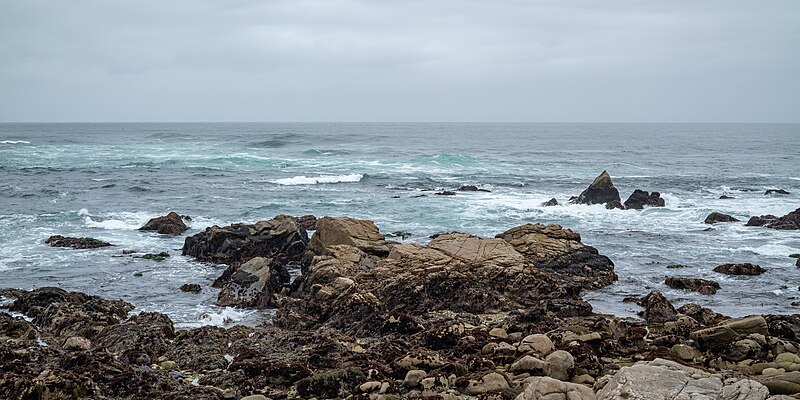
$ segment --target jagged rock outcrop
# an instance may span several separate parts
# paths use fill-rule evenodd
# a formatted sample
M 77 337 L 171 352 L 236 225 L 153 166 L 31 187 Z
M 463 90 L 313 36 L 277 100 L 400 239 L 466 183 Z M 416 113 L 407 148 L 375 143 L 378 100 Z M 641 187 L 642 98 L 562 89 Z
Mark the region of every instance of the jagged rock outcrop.
M 368 220 L 359 220 L 347 217 L 329 217 L 325 216 L 317 221 L 317 228 L 308 245 L 309 249 L 318 255 L 324 254 L 326 247 L 334 245 L 347 245 L 355 247 L 367 253 L 379 256 L 387 256 L 390 250 L 389 245 L 385 240 L 383 236 L 373 222 Z
M 91 249 L 111 246 L 113 244 L 96 239 L 87 237 L 75 238 L 77 237 L 66 237 L 59 235 L 50 236 L 45 242 L 53 247 L 68 247 L 76 249 Z
M 238 267 L 228 279 L 223 283 L 216 303 L 220 306 L 233 306 L 251 308 L 261 308 L 274 307 L 276 303 L 275 294 L 279 292 L 283 286 L 289 283 L 290 276 L 285 266 L 279 263 L 275 263 L 271 258 L 255 257 Z
M 150 219 L 146 224 L 138 229 L 142 231 L 154 231 L 160 234 L 178 236 L 185 232 L 188 228 L 183 221 L 184 218 L 175 212 L 171 212 L 166 215 Z
M 648 323 L 661 323 L 675 320 L 677 316 L 677 313 L 673 305 L 665 298 L 661 292 L 657 291 L 653 291 L 639 301 L 638 304 L 646 309 L 640 314 Z
M 618 190 L 614 186 L 610 176 L 607 171 L 603 171 L 600 175 L 595 178 L 591 185 L 578 196 L 571 201 L 571 203 L 580 204 L 606 204 L 608 208 L 622 208 L 621 201 Z
M 637 189 L 636 189 L 623 204 L 626 209 L 642 209 L 646 206 L 653 207 L 664 207 L 665 203 L 664 199 L 660 197 L 660 192 L 649 192 Z
M 559 203 L 556 198 L 551 198 L 551 199 L 543 203 L 542 202 L 542 206 L 547 207 L 558 206 L 559 204 Z
M 733 216 L 717 212 L 712 212 L 705 218 L 704 223 L 709 224 L 724 222 L 739 222 L 739 220 Z
M 299 227 L 301 227 L 307 231 L 311 231 L 316 230 L 317 217 L 313 215 L 304 215 L 302 216 L 298 216 L 294 217 L 295 221 Z

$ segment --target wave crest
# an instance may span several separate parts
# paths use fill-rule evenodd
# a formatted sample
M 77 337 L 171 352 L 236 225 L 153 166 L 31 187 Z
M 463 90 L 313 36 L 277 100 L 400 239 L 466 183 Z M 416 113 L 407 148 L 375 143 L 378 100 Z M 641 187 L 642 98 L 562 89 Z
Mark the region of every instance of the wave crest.
M 289 178 L 281 178 L 271 182 L 280 185 L 307 185 L 322 184 L 345 183 L 353 183 L 360 182 L 364 175 L 362 174 L 349 174 L 347 175 L 327 175 L 307 177 L 308 176 L 296 176 Z

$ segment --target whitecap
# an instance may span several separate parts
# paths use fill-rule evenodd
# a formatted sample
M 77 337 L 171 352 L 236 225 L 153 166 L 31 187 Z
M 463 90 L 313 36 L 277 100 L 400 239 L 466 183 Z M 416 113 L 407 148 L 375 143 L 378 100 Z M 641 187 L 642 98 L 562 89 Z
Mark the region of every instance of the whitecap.
M 84 208 L 82 208 L 78 211 L 78 215 L 81 216 L 88 216 L 90 215 L 88 209 Z
M 2 140 L 4 141 L 0 141 L 0 144 L 29 144 L 32 142 L 21 140 Z
M 301 176 L 296 176 L 289 178 L 283 178 L 272 181 L 272 183 L 283 185 L 311 185 L 316 184 L 339 183 L 351 183 L 360 182 L 363 177 L 363 174 L 349 174 L 347 175 L 325 175 L 313 177 Z
M 89 215 L 85 216 L 84 221 L 87 227 L 111 230 L 137 230 L 142 226 L 152 217 L 150 214 L 141 212 L 121 212 L 119 213 L 111 213 L 108 219 L 97 221 L 93 219 Z

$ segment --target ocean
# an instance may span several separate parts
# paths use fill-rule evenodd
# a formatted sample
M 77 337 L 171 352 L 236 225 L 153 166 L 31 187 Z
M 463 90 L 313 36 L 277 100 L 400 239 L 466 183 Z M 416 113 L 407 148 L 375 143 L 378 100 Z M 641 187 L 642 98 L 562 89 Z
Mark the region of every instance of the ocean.
M 767 214 L 783 215 L 800 207 L 800 124 L 342 123 L 1 123 L 0 128 L 0 287 L 32 288 L 50 285 L 130 301 L 141 311 L 166 312 L 179 327 L 260 323 L 270 312 L 215 307 L 216 290 L 208 287 L 225 267 L 200 263 L 179 254 L 185 237 L 168 237 L 136 230 L 150 218 L 172 211 L 192 216 L 188 236 L 209 226 L 268 219 L 278 214 L 349 216 L 374 220 L 383 233 L 402 231 L 411 234 L 402 241 L 425 242 L 433 233 L 458 231 L 489 237 L 514 226 L 530 222 L 557 223 L 581 233 L 583 241 L 613 259 L 620 281 L 602 290 L 582 294 L 600 312 L 632 317 L 640 308 L 621 299 L 660 290 L 677 305 L 695 302 L 730 316 L 798 312 L 790 303 L 799 299 L 800 271 L 789 254 L 800 253 L 800 231 L 779 231 L 743 225 L 749 216 Z M 606 210 L 603 206 L 569 205 L 566 200 L 584 190 L 601 171 L 608 170 L 623 200 L 635 189 L 661 192 L 667 207 L 638 210 Z M 723 289 L 711 296 L 671 289 L 662 284 L 666 275 L 706 278 L 718 281 Z M 115 247 L 90 250 L 51 248 L 43 240 L 54 234 L 92 237 L 111 242 Z M 764 275 L 751 277 L 724 276 L 711 271 L 717 264 L 752 261 L 769 270 Z M 124 249 L 155 253 L 167 250 L 172 256 L 161 262 L 123 256 Z M 733 215 L 744 222 L 707 225 L 702 222 L 712 210 Z M 437 197 L 434 192 L 455 189 L 462 185 L 476 185 L 491 191 Z M 177 288 L 186 282 L 204 285 L 202 294 L 183 293 Z M 791 195 L 764 195 L 765 189 L 786 189 Z M 556 198 L 562 206 L 542 207 L 549 198 Z M 670 263 L 684 264 L 686 268 L 666 269 Z

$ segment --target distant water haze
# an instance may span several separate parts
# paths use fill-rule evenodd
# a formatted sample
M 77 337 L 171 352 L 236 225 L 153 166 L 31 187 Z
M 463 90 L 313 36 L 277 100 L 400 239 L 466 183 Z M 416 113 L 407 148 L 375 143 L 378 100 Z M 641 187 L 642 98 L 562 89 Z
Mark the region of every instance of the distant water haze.
M 702 222 L 713 211 L 728 213 L 743 221 L 753 215 L 783 215 L 800 207 L 800 157 L 800 124 L 594 124 L 350 123 L 76 124 L 0 124 L 0 272 L 3 286 L 26 288 L 53 286 L 131 301 L 139 310 L 166 312 L 180 326 L 256 322 L 263 314 L 213 306 L 217 290 L 208 286 L 225 268 L 200 263 L 179 254 L 185 237 L 165 237 L 136 230 L 148 219 L 172 211 L 193 216 L 187 236 L 211 226 L 268 219 L 276 215 L 331 215 L 373 219 L 383 233 L 408 232 L 407 242 L 425 242 L 434 233 L 460 231 L 488 237 L 525 223 L 557 223 L 581 233 L 583 241 L 614 261 L 620 281 L 601 291 L 583 293 L 597 311 L 632 316 L 639 308 L 621 299 L 661 289 L 677 306 L 692 301 L 733 316 L 757 313 L 795 313 L 791 303 L 800 299 L 792 253 L 800 253 L 800 232 L 744 226 L 744 222 L 707 225 Z M 638 210 L 607 210 L 602 206 L 567 205 L 568 198 L 582 192 L 602 170 L 608 170 L 624 201 L 636 189 L 661 192 L 667 207 Z M 665 274 L 704 278 L 718 281 L 723 289 L 711 296 L 671 289 L 663 285 Z M 47 247 L 42 241 L 54 234 L 97 237 L 117 246 L 93 250 L 69 250 Z M 735 277 L 712 272 L 714 266 L 734 262 L 753 262 L 769 270 L 759 277 Z M 154 253 L 168 251 L 172 256 L 161 262 L 121 257 L 123 249 Z M 436 196 L 434 192 L 456 189 L 463 185 L 474 185 L 492 192 L 459 192 L 454 196 Z M 189 282 L 205 286 L 201 295 L 180 292 L 177 288 Z M 765 196 L 766 189 L 784 189 L 792 194 Z M 562 206 L 542 207 L 549 198 L 556 198 Z M 686 268 L 666 269 L 670 263 L 684 264 Z
M 4 1 L 0 4 L 0 121 L 377 121 L 800 122 L 800 2 L 792 0 L 761 2 L 733 0 L 683 1 L 636 0 L 592 1 L 568 0 L 524 1 L 372 1 L 348 0 L 208 1 Z

